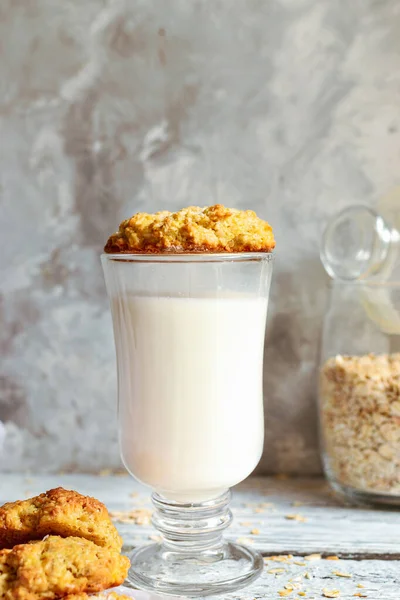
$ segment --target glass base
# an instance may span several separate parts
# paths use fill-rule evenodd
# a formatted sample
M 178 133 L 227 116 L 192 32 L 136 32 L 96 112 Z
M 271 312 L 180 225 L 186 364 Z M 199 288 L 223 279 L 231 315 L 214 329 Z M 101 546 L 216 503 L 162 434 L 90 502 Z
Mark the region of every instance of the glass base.
M 400 495 L 396 494 L 388 494 L 376 492 L 366 489 L 365 490 L 344 484 L 335 475 L 335 470 L 331 467 L 329 457 L 327 453 L 323 453 L 322 457 L 325 476 L 331 487 L 336 494 L 344 503 L 355 506 L 365 507 L 395 509 L 400 506 Z
M 389 509 L 392 508 L 398 510 L 400 503 L 400 495 L 395 495 L 385 494 L 368 491 L 363 491 L 340 483 L 334 479 L 329 479 L 330 484 L 336 493 L 344 500 L 354 505 L 368 507 L 385 508 Z
M 232 522 L 232 516 L 228 506 L 231 493 L 227 492 L 215 500 L 194 504 L 183 504 L 169 501 L 155 493 L 152 498 L 155 509 L 152 522 L 162 535 L 162 542 L 136 549 L 130 556 L 131 562 L 128 579 L 133 586 L 144 590 L 174 595 L 195 596 L 202 596 L 234 591 L 246 586 L 261 574 L 263 567 L 263 559 L 261 555 L 243 546 L 223 541 L 222 532 Z
M 247 548 L 236 544 L 228 543 L 213 551 L 205 551 L 196 555 L 186 555 L 177 551 L 171 551 L 161 543 L 137 549 L 130 557 L 131 565 L 128 576 L 129 582 L 135 587 L 149 591 L 175 595 L 196 596 L 202 596 L 234 591 L 246 586 L 254 580 L 261 574 L 263 567 L 263 560 L 261 555 Z

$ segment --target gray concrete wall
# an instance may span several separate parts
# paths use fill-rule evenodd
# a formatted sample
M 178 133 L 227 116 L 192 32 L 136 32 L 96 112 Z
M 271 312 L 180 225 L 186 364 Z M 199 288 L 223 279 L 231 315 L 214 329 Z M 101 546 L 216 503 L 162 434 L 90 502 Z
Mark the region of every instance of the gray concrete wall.
M 192 0 L 84 0 L 34 0 L 26 2 L 3 0 L 0 6 L 0 76 L 1 324 L 0 419 L 6 424 L 6 441 L 0 468 L 8 470 L 94 470 L 119 467 L 115 417 L 116 391 L 114 351 L 110 317 L 99 260 L 103 243 L 121 219 L 139 210 L 175 209 L 190 204 L 204 205 L 220 202 L 232 207 L 252 208 L 273 224 L 278 242 L 267 337 L 265 372 L 267 439 L 261 471 L 317 472 L 320 468 L 317 449 L 314 380 L 319 336 L 326 298 L 326 277 L 317 258 L 321 229 L 331 213 L 353 202 L 371 202 L 394 186 L 399 179 L 400 5 L 396 0 Z

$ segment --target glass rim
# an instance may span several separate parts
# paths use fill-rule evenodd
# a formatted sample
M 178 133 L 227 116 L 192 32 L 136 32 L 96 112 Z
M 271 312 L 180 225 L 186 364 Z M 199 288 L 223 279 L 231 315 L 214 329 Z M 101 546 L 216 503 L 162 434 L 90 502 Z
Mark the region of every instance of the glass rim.
M 328 286 L 332 288 L 337 286 L 344 287 L 364 288 L 377 289 L 400 289 L 400 281 L 383 281 L 351 280 L 335 279 L 331 279 Z
M 249 252 L 227 253 L 178 253 L 174 252 L 164 253 L 103 253 L 101 255 L 101 259 L 119 262 L 152 263 L 217 263 L 240 262 L 259 262 L 264 261 L 269 262 L 273 260 L 273 252 Z

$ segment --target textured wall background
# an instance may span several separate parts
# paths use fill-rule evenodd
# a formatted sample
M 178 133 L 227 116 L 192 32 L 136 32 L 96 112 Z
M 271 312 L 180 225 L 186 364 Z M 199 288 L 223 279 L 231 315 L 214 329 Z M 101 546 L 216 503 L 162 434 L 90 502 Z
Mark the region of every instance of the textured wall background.
M 398 182 L 400 144 L 399 121 L 400 77 L 400 4 L 395 0 L 190 0 L 64 0 L 0 0 L 0 49 L 1 346 L 2 350 L 0 416 L 7 426 L 1 469 L 91 470 L 119 466 L 115 412 L 115 369 L 111 322 L 99 261 L 102 244 L 121 219 L 138 210 L 176 209 L 185 205 L 220 202 L 230 206 L 253 207 L 275 227 L 278 246 L 267 339 L 265 378 L 267 398 L 267 447 L 261 470 L 316 472 L 319 468 L 316 438 L 314 379 L 319 335 L 326 294 L 326 278 L 317 258 L 320 234 L 327 217 L 341 207 L 354 202 L 370 202 Z

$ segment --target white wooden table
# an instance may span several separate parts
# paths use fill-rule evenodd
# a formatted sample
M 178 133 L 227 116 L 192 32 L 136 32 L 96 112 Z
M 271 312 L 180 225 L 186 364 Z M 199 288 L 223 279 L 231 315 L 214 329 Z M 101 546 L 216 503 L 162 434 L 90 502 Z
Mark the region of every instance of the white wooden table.
M 345 507 L 336 500 L 323 480 L 308 479 L 251 478 L 234 490 L 232 508 L 235 518 L 227 536 L 234 540 L 239 539 L 264 553 L 266 565 L 262 577 L 252 586 L 223 598 L 247 600 L 288 598 L 298 600 L 302 598 L 318 600 L 324 598 L 323 591 L 339 590 L 341 599 L 366 597 L 370 600 L 400 600 L 400 512 Z M 56 486 L 63 486 L 98 498 L 104 502 L 113 513 L 151 508 L 149 491 L 128 476 L 108 476 L 64 475 L 42 476 L 0 474 L 0 503 L 34 495 Z M 146 519 L 140 524 L 115 522 L 125 542 L 125 552 L 140 544 L 150 543 L 156 533 Z M 274 560 L 271 555 L 291 554 L 293 558 Z M 338 556 L 341 560 L 326 560 L 330 556 Z M 323 555 L 311 558 L 312 554 Z M 290 592 L 291 584 L 295 589 Z

